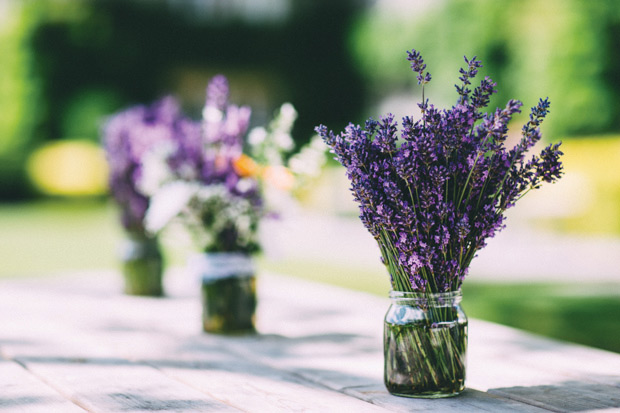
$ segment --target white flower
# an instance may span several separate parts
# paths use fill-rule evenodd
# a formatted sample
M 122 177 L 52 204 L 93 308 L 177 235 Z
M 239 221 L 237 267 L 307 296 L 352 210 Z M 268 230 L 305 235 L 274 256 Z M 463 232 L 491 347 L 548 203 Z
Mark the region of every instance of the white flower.
M 213 106 L 206 105 L 203 110 L 203 113 L 202 113 L 204 121 L 210 123 L 217 123 L 219 122 L 223 119 L 223 115 L 222 111 L 217 108 Z
M 267 136 L 267 132 L 265 128 L 263 127 L 257 127 L 253 129 L 249 133 L 248 137 L 248 141 L 250 145 L 255 146 L 260 144 L 264 142 Z
M 251 222 L 250 217 L 244 214 L 243 214 L 238 217 L 237 217 L 235 222 L 236 224 L 237 230 L 240 234 L 249 234 L 251 231 Z M 247 235 L 246 236 L 247 239 Z
M 140 192 L 148 196 L 152 196 L 165 184 L 175 179 L 174 174 L 169 167 L 166 160 L 176 151 L 177 147 L 173 142 L 167 141 L 155 146 L 145 153 L 142 160 L 142 168 L 141 175 L 136 185 Z
M 280 108 L 280 120 L 283 129 L 291 129 L 297 117 L 297 112 L 294 107 L 291 103 L 285 102 Z
M 314 136 L 309 144 L 305 146 L 295 155 L 289 160 L 289 166 L 292 172 L 298 175 L 313 177 L 317 177 L 320 173 L 326 161 L 326 155 L 327 146 L 318 135 Z
M 152 233 L 156 233 L 160 231 L 174 218 L 180 215 L 182 211 L 186 208 L 192 198 L 194 198 L 200 189 L 200 184 L 180 181 L 175 181 L 161 187 L 151 198 L 145 218 L 145 228 Z
M 285 133 L 279 132 L 281 133 L 275 133 L 274 136 L 274 140 L 275 142 L 278 147 L 285 151 L 289 151 L 293 149 L 294 147 L 294 142 L 290 134 L 289 133 Z
M 236 188 L 239 192 L 244 193 L 250 190 L 254 186 L 254 182 L 252 179 L 242 178 L 237 182 L 236 187 Z

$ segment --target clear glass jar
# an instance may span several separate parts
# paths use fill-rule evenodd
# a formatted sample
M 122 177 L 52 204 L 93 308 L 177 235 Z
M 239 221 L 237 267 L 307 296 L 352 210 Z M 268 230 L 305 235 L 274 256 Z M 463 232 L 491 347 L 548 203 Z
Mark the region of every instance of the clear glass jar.
M 455 396 L 464 390 L 465 382 L 468 319 L 460 305 L 462 296 L 460 291 L 430 294 L 392 291 L 390 297 L 392 301 L 384 320 L 384 382 L 389 392 L 395 395 L 408 397 L 435 398 Z
M 205 253 L 192 258 L 189 263 L 191 271 L 201 277 L 202 316 L 203 331 L 211 333 L 228 334 L 246 334 L 255 332 L 255 315 L 257 304 L 255 267 L 251 256 L 241 253 Z
M 163 271 L 163 259 L 159 244 L 156 237 L 149 237 L 143 234 L 128 233 L 126 238 L 121 247 L 121 251 L 122 271 L 124 279 L 124 290 L 126 294 L 134 295 L 153 296 L 159 296 L 163 295 L 162 277 Z

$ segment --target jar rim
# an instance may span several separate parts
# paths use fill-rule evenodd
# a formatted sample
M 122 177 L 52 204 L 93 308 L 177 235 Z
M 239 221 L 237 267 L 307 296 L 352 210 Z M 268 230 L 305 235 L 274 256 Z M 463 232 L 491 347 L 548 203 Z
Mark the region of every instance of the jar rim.
M 393 290 L 390 291 L 389 296 L 392 301 L 407 304 L 428 304 L 432 303 L 437 304 L 458 304 L 462 299 L 462 291 L 460 289 L 452 291 L 434 293 L 430 292 L 409 292 Z

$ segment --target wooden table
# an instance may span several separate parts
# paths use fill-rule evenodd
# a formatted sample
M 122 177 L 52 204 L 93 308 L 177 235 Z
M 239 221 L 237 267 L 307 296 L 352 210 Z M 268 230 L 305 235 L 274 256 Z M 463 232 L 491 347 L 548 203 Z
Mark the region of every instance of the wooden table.
M 178 271 L 167 276 L 169 297 L 158 299 L 120 295 L 120 276 L 114 273 L 95 272 L 47 279 L 0 281 L 0 412 L 31 412 L 222 411 L 277 412 L 281 411 L 344 412 L 406 411 L 469 412 L 620 411 L 620 355 L 575 345 L 545 339 L 491 323 L 470 319 L 467 390 L 459 397 L 437 400 L 409 399 L 389 395 L 382 384 L 382 320 L 389 300 L 281 276 L 262 274 L 259 281 L 258 335 L 247 337 L 222 337 L 201 333 L 198 285 Z

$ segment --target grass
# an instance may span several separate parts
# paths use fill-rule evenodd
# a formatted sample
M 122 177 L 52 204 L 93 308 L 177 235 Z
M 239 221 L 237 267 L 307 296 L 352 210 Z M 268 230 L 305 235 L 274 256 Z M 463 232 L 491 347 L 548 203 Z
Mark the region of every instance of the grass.
M 118 267 L 117 250 L 122 234 L 117 222 L 117 212 L 113 205 L 105 201 L 73 202 L 57 200 L 53 201 L 0 205 L 0 277 L 43 276 L 70 270 Z M 521 284 L 466 282 L 463 288 L 464 296 L 463 305 L 468 316 L 496 322 L 558 339 L 580 343 L 620 353 L 620 288 L 620 284 L 572 283 L 553 284 L 549 283 Z M 264 257 L 259 262 L 262 270 L 275 272 L 363 291 L 386 297 L 389 290 L 388 276 L 367 269 L 325 262 L 294 260 L 274 261 Z M 182 264 L 182 254 L 169 248 L 166 252 L 168 261 L 176 265 Z
M 119 248 L 124 236 L 123 231 L 118 222 L 119 217 L 117 208 L 111 201 L 96 199 L 84 201 L 72 201 L 60 199 L 24 203 L 0 204 L 0 249 L 1 255 L 0 278 L 31 276 L 45 276 L 66 271 L 98 269 L 119 269 Z M 173 265 L 181 265 L 185 260 L 185 253 L 169 246 L 164 250 L 164 259 Z
M 487 283 L 466 283 L 463 287 L 463 306 L 469 316 L 515 327 L 550 337 L 587 345 L 620 353 L 620 284 L 601 283 L 597 284 L 575 283 L 556 284 L 548 283 L 525 284 Z
M 2 254 L 0 269 L 0 277 L 25 276 L 49 274 L 65 270 L 74 270 L 98 268 L 109 268 L 116 265 L 117 242 L 121 235 L 120 230 L 116 224 L 116 212 L 110 203 L 99 200 L 84 202 L 72 202 L 57 200 L 0 205 L 0 250 Z

